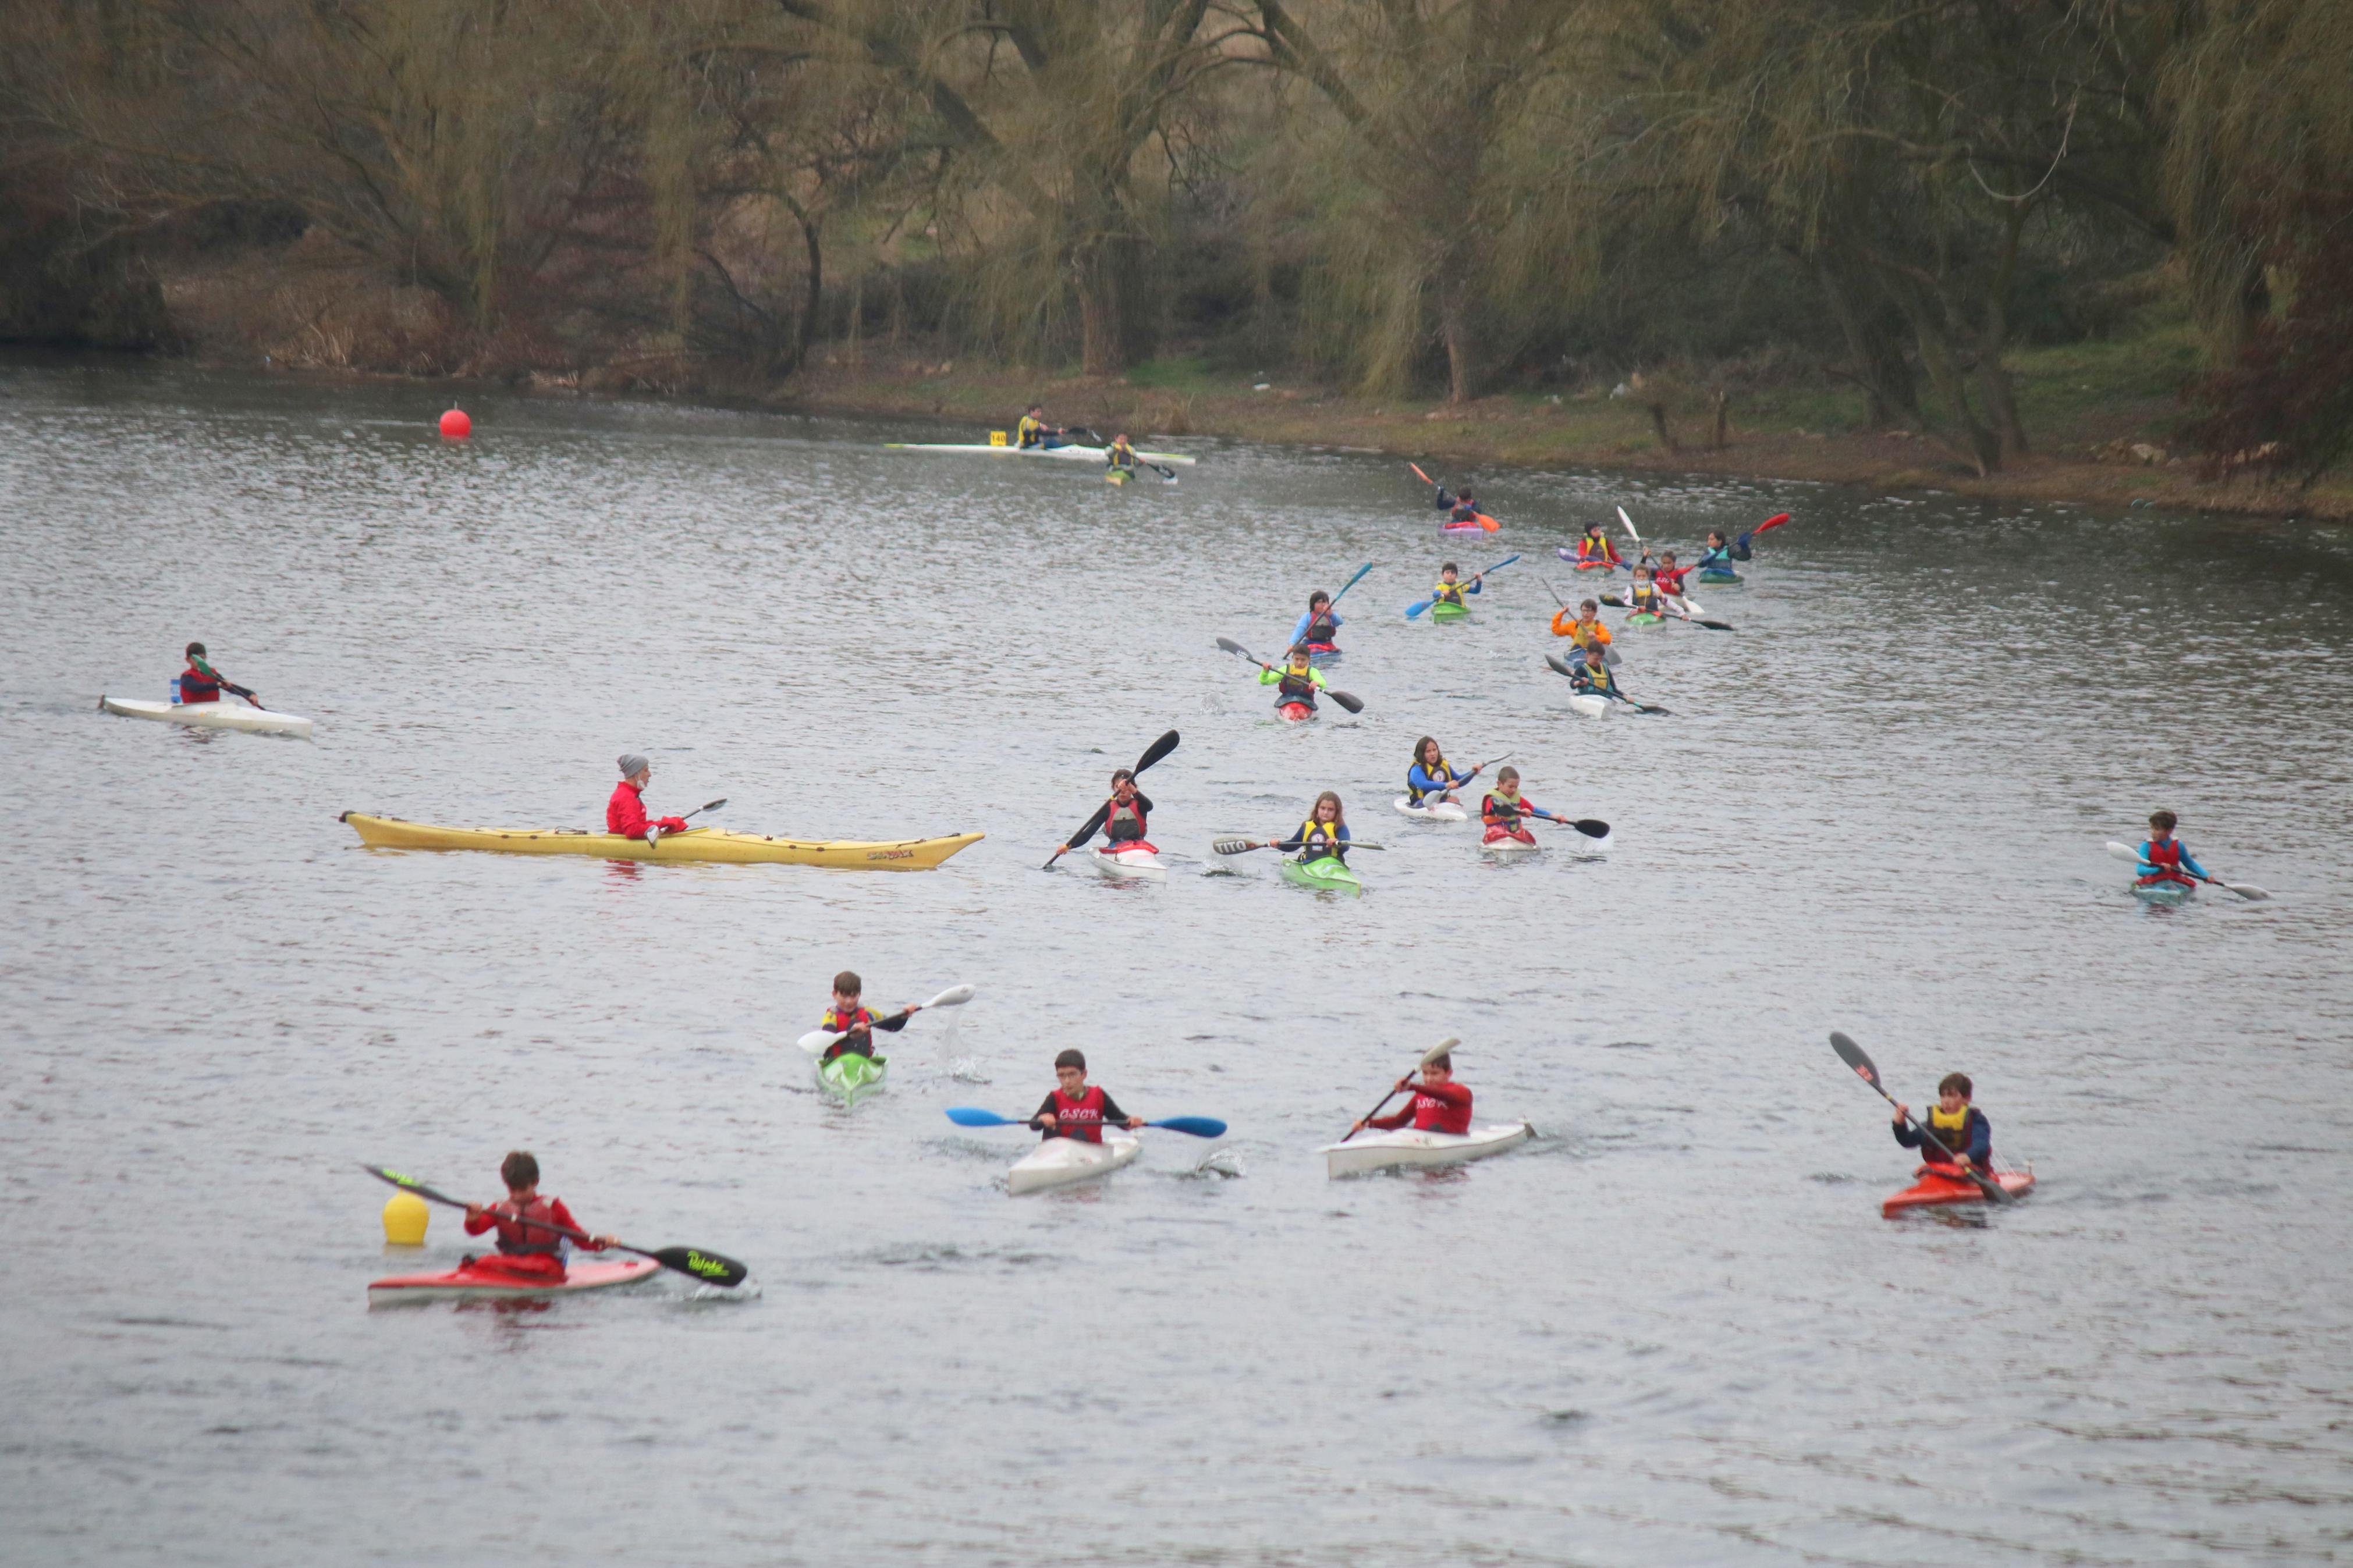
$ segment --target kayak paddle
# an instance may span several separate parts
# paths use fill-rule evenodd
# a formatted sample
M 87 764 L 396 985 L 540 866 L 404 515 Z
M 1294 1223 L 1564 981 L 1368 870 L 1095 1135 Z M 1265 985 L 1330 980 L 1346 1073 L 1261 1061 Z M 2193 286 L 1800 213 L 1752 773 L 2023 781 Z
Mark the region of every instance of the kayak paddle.
M 1669 611 L 1686 623 L 1715 630 L 1727 630 L 1735 629 L 1730 623 L 1704 618 L 1694 613 Z M 1599 603 L 1614 607 L 1630 610 L 1634 608 L 1630 599 L 1613 595 L 1600 596 Z M 1698 606 L 1690 606 L 1694 611 Z
M 1964 1165 L 1957 1155 L 1927 1128 L 1906 1112 L 1905 1121 L 1977 1184 L 1988 1202 L 1997 1204 L 2009 1202 L 2010 1195 L 2000 1183 L 1977 1171 L 1973 1165 Z M 1841 1032 L 1832 1031 L 1829 1038 L 1835 1051 L 1862 1079 L 1892 1105 L 1898 1104 L 1885 1090 L 1874 1064 L 1859 1045 Z
M 894 1032 L 916 1012 L 934 1008 L 961 1005 L 974 997 L 975 988 L 968 984 L 960 984 L 944 991 L 926 1003 L 912 1005 L 889 1017 L 875 1020 L 872 1028 Z M 834 1045 L 848 1039 L 860 1031 L 853 1030 L 836 1035 L 820 1028 L 800 1037 L 796 1044 L 813 1056 L 820 1055 Z
M 1620 692 L 1613 691 L 1605 693 L 1597 693 L 1625 703 L 1641 712 L 1670 716 L 1671 710 L 1662 706 L 1642 704 Z M 1556 672 L 1575 681 L 1578 679 L 1577 672 L 1556 655 L 1546 654 L 1546 661 Z
M 733 1289 L 748 1278 L 749 1269 L 740 1262 L 703 1249 L 682 1247 L 649 1250 L 616 1241 L 610 1248 L 650 1258 L 658 1264 L 707 1283 Z M 452 1198 L 408 1176 L 383 1167 L 363 1164 L 362 1168 L 381 1180 L 427 1201 L 463 1210 L 471 1206 L 463 1201 Z M 510 1221 L 529 1229 L 545 1229 L 583 1244 L 592 1239 L 585 1233 L 547 1221 Z
M 1616 513 L 1633 542 L 1638 546 L 1643 546 L 1644 542 L 1626 510 L 1621 505 L 1615 508 Z
M 1041 869 L 1050 869 L 1061 855 L 1084 844 L 1104 824 L 1110 805 L 1107 801 L 1096 808 L 1084 826 L 1058 848 Z M 1179 732 L 1173 729 L 1162 735 L 1145 750 L 1130 773 L 1139 775 L 1176 749 L 1179 743 Z
M 1339 590 L 1331 596 L 1330 605 L 1336 605 L 1338 599 L 1373 569 L 1375 563 L 1368 562 L 1362 566 Z
M 1228 1123 L 1215 1118 L 1193 1116 L 1179 1116 L 1145 1121 L 1145 1126 L 1174 1131 L 1202 1138 L 1222 1137 L 1228 1130 Z M 1034 1119 L 1008 1117 L 982 1109 L 967 1107 L 946 1108 L 945 1114 L 959 1125 L 976 1128 L 1036 1125 Z
M 1519 561 L 1522 556 L 1515 554 L 1472 575 L 1465 588 L 1475 586 L 1487 574 Z M 1438 601 L 1434 595 L 1409 607 L 1406 612 L 1407 619 L 1416 618 Z
M 1449 1053 L 1461 1043 L 1459 1037 L 1450 1037 L 1424 1053 L 1411 1071 L 1419 1073 L 1439 1057 Z M 1398 1091 L 1393 1086 L 1361 1121 L 1368 1121 L 1381 1111 Z M 1345 1142 L 1354 1136 L 1356 1129 L 1352 1127 L 1339 1141 Z
M 2251 901 L 2263 901 L 2272 897 L 2267 890 L 2253 885 L 2230 883 L 2219 878 L 2209 876 L 2206 880 Z M 2105 846 L 2107 852 L 2119 858 L 2130 861 L 2137 865 L 2146 865 L 2137 849 L 2116 841 L 2108 841 Z
M 1263 848 L 1293 849 L 1303 847 L 1300 840 L 1278 841 L 1255 841 L 1236 837 L 1215 839 L 1211 847 L 1217 854 L 1231 856 Z M 1370 842 L 1349 840 L 1344 847 L 1350 850 L 1385 851 L 1387 847 Z
M 680 820 L 684 821 L 701 814 L 717 809 L 727 804 L 727 797 L 721 797 L 685 814 Z M 647 828 L 646 840 L 649 847 L 659 842 L 664 832 L 650 823 Z
M 1232 639 L 1219 636 L 1216 640 L 1220 649 L 1237 655 L 1264 669 L 1279 672 L 1275 667 L 1259 659 L 1247 649 Z M 1353 695 L 1327 686 L 1320 689 L 1351 714 L 1362 712 L 1364 705 L 1363 701 Z
M 1528 815 L 1562 826 L 1572 827 L 1584 836 L 1594 838 L 1609 837 L 1611 828 L 1607 822 L 1597 819 L 1568 819 L 1548 812 L 1529 808 Z
M 1570 607 L 1558 593 L 1556 587 L 1547 579 L 1540 579 L 1561 610 L 1566 611 Z M 1604 662 L 1608 667 L 1616 668 L 1622 662 L 1614 647 L 1604 645 Z

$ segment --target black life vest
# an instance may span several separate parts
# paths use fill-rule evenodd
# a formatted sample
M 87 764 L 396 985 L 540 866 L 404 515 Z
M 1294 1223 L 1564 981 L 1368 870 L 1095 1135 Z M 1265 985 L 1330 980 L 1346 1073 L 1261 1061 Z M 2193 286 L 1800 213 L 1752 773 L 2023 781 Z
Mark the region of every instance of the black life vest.
M 1304 643 L 1314 647 L 1329 647 L 1335 643 L 1337 627 L 1327 610 L 1312 618 L 1303 639 Z

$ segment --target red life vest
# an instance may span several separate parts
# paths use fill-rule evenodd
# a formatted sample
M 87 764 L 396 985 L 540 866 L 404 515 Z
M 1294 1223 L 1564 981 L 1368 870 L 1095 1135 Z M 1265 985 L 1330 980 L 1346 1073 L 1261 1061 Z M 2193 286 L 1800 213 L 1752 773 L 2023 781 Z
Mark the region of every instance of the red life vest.
M 1139 796 L 1124 803 L 1110 802 L 1104 826 L 1106 840 L 1113 844 L 1145 839 L 1146 830 L 1146 815 Z
M 198 669 L 192 658 L 179 679 L 180 701 L 184 704 L 217 702 L 221 688 L 217 679 Z
M 2181 870 L 2182 847 L 2179 839 L 2170 838 L 2161 844 L 2152 840 L 2145 842 L 2142 850 L 2144 861 L 2153 868 L 2139 879 L 2142 885 L 2168 881 L 2192 884 L 2193 880 Z
M 1073 1100 L 1058 1087 L 1052 1092 L 1057 1118 L 1057 1134 L 1090 1143 L 1101 1143 L 1105 1094 L 1101 1086 L 1090 1085 L 1083 1095 Z
M 1461 1100 L 1458 1106 L 1418 1089 L 1413 1103 L 1414 1129 L 1456 1134 L 1467 1133 L 1470 1130 L 1472 1111 L 1472 1095 L 1468 1089 L 1459 1085 L 1450 1085 L 1461 1091 Z
M 861 1005 L 845 1018 L 838 1007 L 829 1007 L 821 1019 L 818 1026 L 822 1029 L 839 1035 L 863 1030 L 863 1034 L 839 1042 L 827 1048 L 820 1059 L 828 1062 L 847 1051 L 871 1057 L 873 1014 Z
M 1618 559 L 1613 546 L 1606 536 L 1597 538 L 1588 534 L 1579 541 L 1578 554 L 1580 562 L 1599 561 L 1614 561 Z
M 1653 568 L 1653 579 L 1662 591 L 1678 596 L 1682 595 L 1683 580 L 1693 569 L 1688 567 L 1682 567 L 1671 569 L 1659 566 Z
M 567 1238 L 552 1230 L 515 1225 L 516 1219 L 554 1220 L 554 1200 L 542 1196 L 520 1206 L 509 1200 L 490 1205 L 490 1212 L 496 1220 L 496 1241 L 499 1253 L 508 1256 L 544 1256 L 560 1258 Z

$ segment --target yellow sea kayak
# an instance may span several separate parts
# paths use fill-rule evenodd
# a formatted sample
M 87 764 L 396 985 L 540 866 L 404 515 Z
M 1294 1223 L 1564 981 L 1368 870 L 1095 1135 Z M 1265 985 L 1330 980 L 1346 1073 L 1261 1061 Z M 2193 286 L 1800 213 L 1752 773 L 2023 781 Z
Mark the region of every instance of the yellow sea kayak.
M 654 845 L 612 834 L 569 829 L 505 829 L 438 826 L 354 812 L 340 814 L 369 847 L 438 850 L 477 850 L 528 854 L 567 854 L 654 861 L 797 864 L 837 868 L 908 870 L 933 868 L 984 836 L 977 833 L 887 842 L 798 840 L 703 827 L 661 836 Z

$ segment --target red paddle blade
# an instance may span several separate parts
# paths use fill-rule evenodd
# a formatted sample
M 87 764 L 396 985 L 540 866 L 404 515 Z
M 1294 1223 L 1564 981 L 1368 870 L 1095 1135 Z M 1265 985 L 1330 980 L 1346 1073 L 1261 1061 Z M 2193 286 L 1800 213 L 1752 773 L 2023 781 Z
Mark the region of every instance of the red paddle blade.
M 1425 485 L 1433 483 L 1423 470 L 1416 464 L 1409 462 L 1409 467 Z
M 1768 519 L 1751 531 L 1752 533 L 1760 533 L 1790 521 L 1790 513 L 1782 512 Z

